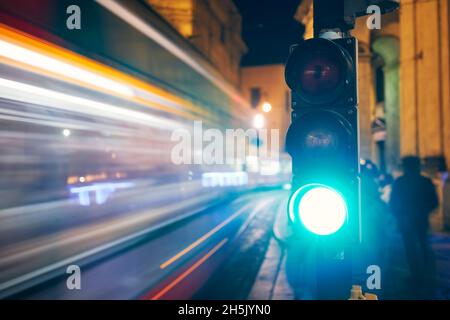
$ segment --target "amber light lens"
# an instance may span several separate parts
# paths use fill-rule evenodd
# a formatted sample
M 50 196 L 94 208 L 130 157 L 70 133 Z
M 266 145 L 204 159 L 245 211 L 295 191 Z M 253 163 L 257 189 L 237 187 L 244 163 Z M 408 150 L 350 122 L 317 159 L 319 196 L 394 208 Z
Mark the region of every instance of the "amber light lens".
M 334 166 L 339 162 L 344 162 L 348 153 L 347 148 L 350 143 L 351 133 L 347 122 L 338 115 L 330 112 L 322 111 L 314 111 L 303 115 L 289 128 L 286 139 L 286 148 L 288 153 L 292 156 L 302 160 L 303 163 L 308 163 L 314 166 L 320 165 L 327 165 Z
M 338 138 L 331 131 L 323 130 L 314 130 L 308 133 L 305 138 L 304 143 L 307 148 L 314 149 L 336 149 L 338 142 Z

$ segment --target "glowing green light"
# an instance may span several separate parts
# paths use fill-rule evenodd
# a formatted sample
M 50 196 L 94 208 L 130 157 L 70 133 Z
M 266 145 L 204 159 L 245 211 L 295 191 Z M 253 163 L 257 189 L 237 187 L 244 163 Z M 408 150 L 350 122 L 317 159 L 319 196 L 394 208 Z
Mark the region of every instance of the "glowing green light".
M 301 188 L 294 193 L 289 203 L 289 212 L 290 218 L 294 221 L 297 215 L 306 229 L 315 234 L 320 235 L 330 235 L 338 231 L 344 224 L 347 217 L 347 206 L 345 201 L 341 194 L 330 188 L 323 185 L 315 184 Z

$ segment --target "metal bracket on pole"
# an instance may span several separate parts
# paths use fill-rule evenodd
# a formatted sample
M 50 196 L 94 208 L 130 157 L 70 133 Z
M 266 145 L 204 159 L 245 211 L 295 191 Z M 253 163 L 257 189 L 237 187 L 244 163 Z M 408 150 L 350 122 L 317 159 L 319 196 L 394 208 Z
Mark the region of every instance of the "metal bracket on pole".
M 399 5 L 398 1 L 386 0 L 314 0 L 314 36 L 318 37 L 325 32 L 337 32 L 343 34 L 349 33 L 348 32 L 355 27 L 355 18 L 368 15 L 367 8 L 372 5 L 379 6 L 381 14 L 384 14 L 398 9 Z
M 345 21 L 344 6 L 344 0 L 314 0 L 314 36 L 319 38 L 322 33 L 331 31 L 340 32 L 346 32 L 354 28 L 354 21 Z

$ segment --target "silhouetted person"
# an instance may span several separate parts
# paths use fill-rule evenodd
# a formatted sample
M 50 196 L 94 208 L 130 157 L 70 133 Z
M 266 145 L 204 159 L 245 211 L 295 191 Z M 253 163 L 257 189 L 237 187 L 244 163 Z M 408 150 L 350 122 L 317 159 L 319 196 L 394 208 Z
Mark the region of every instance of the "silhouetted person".
M 438 200 L 434 185 L 430 179 L 420 174 L 420 160 L 416 157 L 408 156 L 402 160 L 404 175 L 398 178 L 394 183 L 390 199 L 390 206 L 393 213 L 397 219 L 399 228 L 403 238 L 408 262 L 411 274 L 412 283 L 419 286 L 423 284 L 427 272 L 432 272 L 431 267 L 432 261 L 431 250 L 429 246 L 428 239 L 429 215 L 438 205 Z

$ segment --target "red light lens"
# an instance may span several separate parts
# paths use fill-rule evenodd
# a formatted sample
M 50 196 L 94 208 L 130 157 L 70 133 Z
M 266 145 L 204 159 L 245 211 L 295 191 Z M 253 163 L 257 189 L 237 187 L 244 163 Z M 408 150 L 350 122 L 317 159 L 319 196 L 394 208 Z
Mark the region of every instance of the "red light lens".
M 285 78 L 288 85 L 296 94 L 300 102 L 316 106 L 329 104 L 339 100 L 345 96 L 351 82 L 351 76 L 354 72 L 351 57 L 347 51 L 336 42 L 330 40 L 318 38 L 307 40 L 295 47 L 288 59 L 285 70 Z
M 319 57 L 313 57 L 306 62 L 302 67 L 302 71 L 300 77 L 300 81 L 301 91 L 307 94 L 315 96 L 323 94 L 331 90 L 335 90 L 340 84 L 342 74 L 340 65 L 338 60 L 329 58 L 331 57 L 321 56 Z

